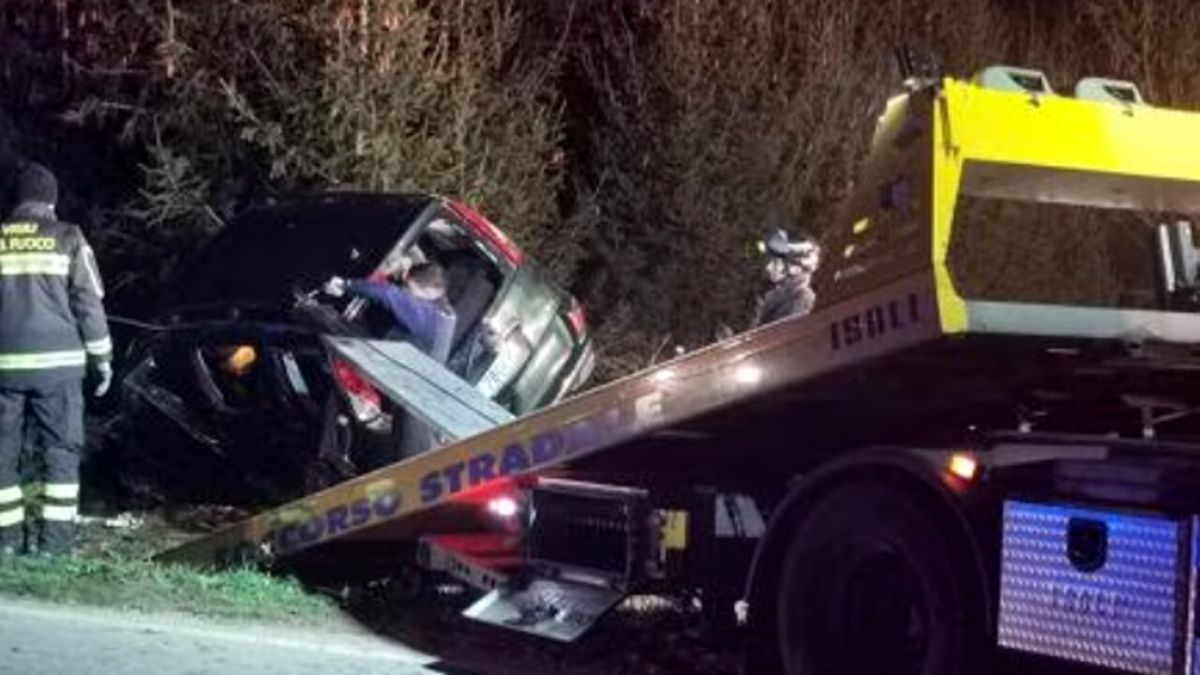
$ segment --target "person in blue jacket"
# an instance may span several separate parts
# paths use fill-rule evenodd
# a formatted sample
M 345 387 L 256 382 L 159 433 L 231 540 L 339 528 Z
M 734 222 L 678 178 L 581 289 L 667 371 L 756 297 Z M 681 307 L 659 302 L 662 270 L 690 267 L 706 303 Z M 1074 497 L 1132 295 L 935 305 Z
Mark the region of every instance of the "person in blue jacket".
M 325 285 L 325 293 L 335 297 L 341 297 L 347 294 L 366 298 L 388 309 L 407 340 L 439 363 L 445 364 L 448 359 L 457 320 L 456 315 L 446 296 L 447 286 L 444 271 L 440 265 L 430 262 L 411 265 L 406 258 L 402 263 L 403 285 L 397 285 L 388 280 L 331 278 Z M 434 430 L 412 413 L 394 415 L 393 421 L 393 435 L 399 455 L 391 460 L 415 456 L 433 448 L 435 441 Z
M 427 262 L 414 265 L 403 273 L 403 285 L 397 285 L 388 280 L 331 278 L 325 285 L 326 293 L 337 298 L 347 294 L 366 298 L 386 308 L 391 314 L 410 342 L 443 365 L 448 358 L 456 323 L 456 314 L 446 298 L 446 281 L 444 271 L 437 263 Z

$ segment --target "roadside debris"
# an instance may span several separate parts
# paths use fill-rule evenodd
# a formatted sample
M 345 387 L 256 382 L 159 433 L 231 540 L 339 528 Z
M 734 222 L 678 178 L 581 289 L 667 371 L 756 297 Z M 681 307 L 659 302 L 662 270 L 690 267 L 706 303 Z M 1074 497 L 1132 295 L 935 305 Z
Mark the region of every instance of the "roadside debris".
M 114 517 L 90 516 L 81 514 L 77 518 L 77 522 L 82 525 L 103 527 L 113 529 L 136 529 L 141 527 L 145 522 L 144 517 L 126 512 Z

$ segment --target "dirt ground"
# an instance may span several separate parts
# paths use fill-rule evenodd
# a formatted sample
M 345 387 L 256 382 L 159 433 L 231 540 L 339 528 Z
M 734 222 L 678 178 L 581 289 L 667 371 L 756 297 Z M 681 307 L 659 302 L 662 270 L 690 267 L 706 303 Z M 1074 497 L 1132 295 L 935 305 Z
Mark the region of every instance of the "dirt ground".
M 351 612 L 375 629 L 400 641 L 407 647 L 438 656 L 457 667 L 483 675 L 515 675 L 519 673 L 560 673 L 564 675 L 680 675 L 703 674 L 742 675 L 741 658 L 736 639 L 723 638 L 719 646 L 715 637 L 704 634 L 686 613 L 666 608 L 648 610 L 629 603 L 615 610 L 577 644 L 558 645 L 468 622 L 458 616 L 453 603 L 386 604 L 386 596 L 361 598 Z

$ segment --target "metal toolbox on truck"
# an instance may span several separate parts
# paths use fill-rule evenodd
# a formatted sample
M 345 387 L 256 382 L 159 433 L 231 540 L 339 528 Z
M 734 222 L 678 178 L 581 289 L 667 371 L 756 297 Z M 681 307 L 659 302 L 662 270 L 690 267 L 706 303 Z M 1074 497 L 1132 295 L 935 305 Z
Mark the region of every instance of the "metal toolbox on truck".
M 999 624 L 999 645 L 1014 650 L 1147 675 L 1192 675 L 1200 671 L 1195 664 L 1195 616 L 1197 548 L 1197 520 L 1010 500 L 1004 505 Z

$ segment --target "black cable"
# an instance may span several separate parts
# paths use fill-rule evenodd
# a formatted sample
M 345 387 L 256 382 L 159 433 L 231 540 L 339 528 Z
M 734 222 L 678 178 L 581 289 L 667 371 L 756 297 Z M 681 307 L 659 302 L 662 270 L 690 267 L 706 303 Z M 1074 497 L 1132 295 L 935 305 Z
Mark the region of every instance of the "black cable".
M 173 327 L 146 322 L 119 316 L 108 315 L 108 320 L 110 323 L 159 332 L 173 331 Z

